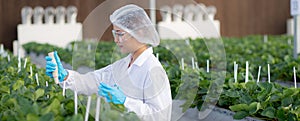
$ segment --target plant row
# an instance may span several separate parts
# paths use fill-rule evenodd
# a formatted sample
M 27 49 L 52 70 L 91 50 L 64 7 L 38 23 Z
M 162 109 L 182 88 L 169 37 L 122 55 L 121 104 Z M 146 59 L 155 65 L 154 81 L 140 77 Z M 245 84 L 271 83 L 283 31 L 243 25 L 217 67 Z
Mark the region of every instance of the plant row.
M 247 116 L 251 116 L 266 120 L 300 120 L 299 99 L 299 89 L 284 87 L 273 82 L 278 80 L 289 81 L 293 81 L 293 67 L 299 68 L 298 64 L 300 60 L 292 58 L 292 46 L 290 43 L 291 37 L 285 36 L 269 36 L 267 40 L 260 36 L 249 36 L 242 38 L 222 38 L 222 43 L 215 44 L 220 40 L 212 39 L 178 40 L 166 40 L 162 41 L 160 46 L 154 48 L 154 54 L 158 57 L 166 71 L 170 80 L 172 95 L 172 99 L 186 100 L 186 104 L 182 105 L 184 111 L 191 107 L 197 107 L 200 112 L 204 103 L 211 97 L 217 97 L 217 106 L 235 111 L 234 119 L 241 119 Z M 101 42 L 94 44 L 83 42 L 70 43 L 70 48 L 58 50 L 62 60 L 68 63 L 72 63 L 77 62 L 76 66 L 84 65 L 96 69 L 103 67 L 125 56 L 119 53 L 114 43 L 110 42 Z M 28 51 L 32 51 L 42 55 L 47 53 L 40 53 L 44 51 L 49 52 L 59 48 L 52 46 L 51 47 L 35 43 L 31 43 L 24 46 Z M 271 64 L 271 84 L 262 80 L 267 77 L 267 64 Z M 234 82 L 233 65 L 235 61 L 239 66 L 237 78 L 237 82 Z M 246 60 L 250 63 L 249 68 L 249 82 L 245 83 Z M 256 82 L 258 70 L 258 66 L 262 66 L 261 75 L 262 82 Z M 218 59 L 225 61 L 227 67 L 219 69 L 223 63 L 213 60 Z M 221 72 L 226 77 L 218 79 L 212 77 L 219 77 Z M 210 72 L 207 72 L 207 60 L 210 60 L 209 66 Z M 217 55 L 224 47 L 225 53 Z M 37 46 L 44 50 L 34 49 Z M 300 77 L 297 72 L 297 79 Z M 33 50 L 28 50 L 29 47 Z M 194 58 L 194 64 L 192 61 Z
M 47 120 L 57 120 L 78 121 L 82 121 L 86 117 L 85 112 L 86 112 L 87 96 L 78 95 L 78 110 L 76 115 L 74 109 L 74 94 L 72 90 L 67 90 L 65 96 L 61 95 L 63 94 L 62 88 L 55 84 L 54 80 L 45 75 L 45 69 L 39 68 L 35 65 L 31 63 L 29 58 L 18 59 L 18 57 L 15 57 L 10 54 L 4 56 L 0 54 L 0 120 L 18 120 L 22 121 L 26 120 L 30 121 Z M 102 99 L 100 110 L 100 120 L 137 120 L 137 116 L 133 113 L 128 113 L 123 106 L 118 105 L 114 105 L 110 103 L 106 103 Z M 89 115 L 89 120 L 94 120 L 95 114 L 95 105 L 96 95 L 93 95 L 91 107 Z

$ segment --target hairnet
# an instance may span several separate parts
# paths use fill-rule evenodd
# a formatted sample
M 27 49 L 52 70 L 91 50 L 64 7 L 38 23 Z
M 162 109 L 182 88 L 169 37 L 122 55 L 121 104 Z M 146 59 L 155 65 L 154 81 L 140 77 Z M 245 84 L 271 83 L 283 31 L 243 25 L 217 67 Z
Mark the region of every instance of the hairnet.
M 152 23 L 144 10 L 140 7 L 136 5 L 131 4 L 122 7 L 118 9 L 111 15 L 110 16 L 110 20 L 112 24 L 122 29 L 127 32 L 136 39 L 140 42 L 143 43 L 149 44 L 153 46 L 155 46 L 159 45 L 160 39 L 159 41 L 159 36 L 156 30 L 154 25 Z

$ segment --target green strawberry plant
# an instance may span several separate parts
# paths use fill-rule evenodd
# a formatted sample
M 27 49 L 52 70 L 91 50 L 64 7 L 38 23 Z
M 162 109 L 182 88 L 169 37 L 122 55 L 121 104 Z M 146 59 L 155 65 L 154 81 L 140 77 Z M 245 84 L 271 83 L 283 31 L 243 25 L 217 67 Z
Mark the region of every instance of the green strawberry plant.
M 76 116 L 74 113 L 74 99 L 73 92 L 68 89 L 67 94 L 64 98 L 62 95 L 62 89 L 58 85 L 54 84 L 54 80 L 45 75 L 45 70 L 37 68 L 34 64 L 31 64 L 30 60 L 26 62 L 26 66 L 24 69 L 24 59 L 21 60 L 22 65 L 21 71 L 18 72 L 18 59 L 10 54 L 11 59 L 9 62 L 6 57 L 0 56 L 0 74 L 1 72 L 0 81 L 0 120 L 28 120 L 32 121 L 43 120 L 53 120 L 82 121 L 84 116 L 86 107 L 84 106 L 87 104 L 80 103 L 87 97 L 80 94 L 79 99 L 81 99 L 78 104 L 78 113 Z M 109 104 L 103 100 L 101 109 L 100 118 L 102 120 L 112 120 L 116 119 L 116 117 L 120 120 L 138 120 L 137 116 L 133 113 L 127 113 L 124 107 L 116 108 L 117 105 Z M 39 84 L 38 86 L 35 75 L 37 72 Z M 30 66 L 32 67 L 33 73 L 31 76 L 30 72 Z M 46 87 L 46 80 L 50 84 Z M 92 115 L 90 120 L 94 120 Z
M 233 119 L 242 119 L 246 117 L 246 116 L 250 116 L 257 117 L 264 120 L 299 120 L 300 118 L 299 106 L 300 106 L 299 100 L 298 98 L 300 95 L 299 93 L 300 89 L 290 88 L 284 87 L 276 83 L 260 82 L 257 83 L 254 79 L 246 83 L 243 82 L 237 83 L 234 82 L 233 78 L 227 80 L 226 84 L 224 86 L 222 94 L 218 102 L 218 106 L 229 109 L 236 112 Z
M 299 70 L 299 66 L 300 58 L 295 59 L 292 57 L 293 45 L 287 41 L 293 37 L 283 35 L 279 36 L 268 36 L 268 40 L 265 43 L 262 36 L 253 35 L 240 38 L 230 38 L 222 37 L 226 54 L 226 75 L 225 82 L 223 86 L 223 90 L 217 103 L 217 106 L 235 111 L 234 119 L 242 119 L 248 116 L 251 116 L 266 120 L 300 120 L 300 108 L 299 110 L 300 100 L 299 89 L 285 87 L 273 82 L 278 80 L 283 81 L 293 81 L 293 67 Z M 208 93 L 210 86 L 216 85 L 211 77 L 212 75 L 217 74 L 213 71 L 219 66 L 212 62 L 210 66 L 212 71 L 208 74 L 205 70 L 206 66 L 206 61 L 214 57 L 210 55 L 206 45 L 208 41 L 216 41 L 213 39 L 199 39 L 189 40 L 189 45 L 179 40 L 162 40 L 160 46 L 154 48 L 154 54 L 159 53 L 159 59 L 165 69 L 171 84 L 172 99 L 181 99 L 186 100 L 186 104 L 182 105 L 184 111 L 192 107 L 196 107 L 200 110 Z M 93 61 L 87 60 L 80 60 L 75 63 L 82 63 L 85 65 L 92 65 L 97 69 L 105 66 L 124 56 L 117 53 L 116 47 L 113 42 L 101 42 L 98 43 Z M 50 46 L 36 43 L 31 43 L 23 46 L 28 52 L 32 51 L 46 55 L 49 51 L 58 50 L 62 60 L 68 63 L 72 64 L 72 57 L 81 57 L 75 54 L 85 53 L 85 49 L 76 51 L 79 53 L 70 52 L 74 50 L 51 47 L 51 50 L 42 50 Z M 182 70 L 181 57 L 191 57 L 195 56 L 195 60 L 200 68 L 195 70 L 191 69 L 191 63 L 190 58 L 184 58 L 186 70 Z M 233 77 L 233 62 L 239 63 L 237 83 L 235 83 Z M 271 83 L 263 82 L 267 77 L 267 64 L 270 64 L 271 72 Z M 249 62 L 249 82 L 245 83 L 246 60 Z M 262 82 L 256 83 L 257 75 L 259 66 L 262 66 L 260 78 Z M 36 96 L 27 94 L 29 98 L 35 99 L 39 102 L 40 98 L 37 92 Z M 87 44 L 83 42 L 76 42 L 83 48 L 87 48 Z M 0 91 L 6 92 L 10 92 L 10 88 L 4 86 Z M 10 65 L 5 64 L 8 71 L 14 71 Z M 22 85 L 22 81 L 17 82 L 14 87 L 16 88 L 20 85 Z M 300 78 L 299 71 L 297 71 L 297 81 Z M 192 89 L 191 93 L 184 93 L 188 89 Z M 191 83 L 183 83 L 188 78 Z M 44 90 L 44 94 L 50 94 L 49 91 Z M 15 78 L 19 74 L 12 73 Z M 76 43 L 71 43 L 72 49 Z M 221 90 L 215 90 L 218 94 Z M 13 104 L 14 101 L 10 101 L 10 105 Z M 8 85 L 6 81 L 3 85 Z M 30 48 L 37 48 L 36 50 Z M 88 54 L 83 57 L 84 59 Z M 41 94 L 43 91 L 39 91 Z M 35 87 L 33 90 L 36 91 Z M 25 81 L 25 83 L 30 83 Z M 55 86 L 54 88 L 59 88 Z

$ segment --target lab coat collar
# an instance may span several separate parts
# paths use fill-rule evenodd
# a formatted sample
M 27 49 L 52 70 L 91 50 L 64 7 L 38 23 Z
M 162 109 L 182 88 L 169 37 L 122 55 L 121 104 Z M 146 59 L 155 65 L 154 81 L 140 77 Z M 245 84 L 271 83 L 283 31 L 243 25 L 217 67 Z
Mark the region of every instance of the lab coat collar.
M 140 66 L 147 60 L 149 56 L 153 54 L 153 50 L 152 47 L 147 48 L 141 55 L 138 56 L 138 57 L 134 62 L 132 65 L 135 65 Z

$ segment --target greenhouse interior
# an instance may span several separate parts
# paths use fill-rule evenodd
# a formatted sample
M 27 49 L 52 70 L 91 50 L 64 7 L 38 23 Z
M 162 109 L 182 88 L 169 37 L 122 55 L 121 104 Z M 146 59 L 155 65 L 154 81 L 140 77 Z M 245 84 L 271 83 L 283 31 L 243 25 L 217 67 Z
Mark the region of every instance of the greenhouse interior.
M 1 0 L 0 9 L 0 121 L 7 121 L 142 121 L 267 121 L 300 121 L 300 0 L 166 0 L 162 1 L 154 0 Z

